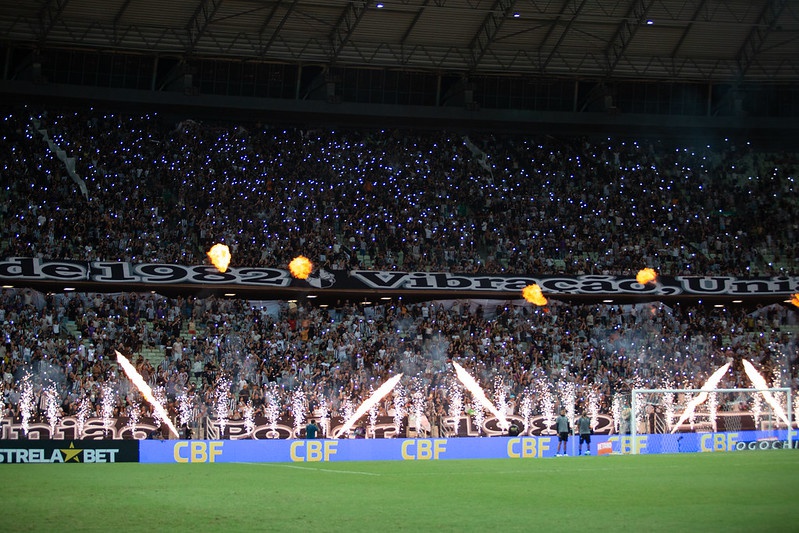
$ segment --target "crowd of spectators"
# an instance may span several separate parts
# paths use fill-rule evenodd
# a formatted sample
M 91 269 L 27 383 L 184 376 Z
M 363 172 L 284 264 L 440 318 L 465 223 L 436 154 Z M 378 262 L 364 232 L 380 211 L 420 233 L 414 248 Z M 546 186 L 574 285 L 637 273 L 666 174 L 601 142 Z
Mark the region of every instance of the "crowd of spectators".
M 799 154 L 755 150 L 750 143 L 718 139 L 702 146 L 676 147 L 649 140 L 534 137 L 478 133 L 283 129 L 258 124 L 209 126 L 188 120 L 175 124 L 155 115 L 125 116 L 91 109 L 59 114 L 30 109 L 9 110 L 0 124 L 4 203 L 0 209 L 0 238 L 5 256 L 195 264 L 205 262 L 205 253 L 213 242 L 225 242 L 233 251 L 232 266 L 284 267 L 298 253 L 329 269 L 359 268 L 554 274 L 604 273 L 630 274 L 647 265 L 667 275 L 690 274 L 773 275 L 796 274 L 799 249 L 796 245 Z M 75 162 L 75 174 L 85 182 L 85 196 L 43 140 L 42 131 Z
M 3 201 L 0 205 L 0 253 L 6 257 L 198 264 L 215 241 L 230 245 L 233 266 L 285 267 L 299 253 L 328 269 L 360 268 L 530 274 L 632 273 L 647 265 L 664 274 L 797 275 L 797 153 L 771 153 L 725 139 L 697 147 L 675 147 L 651 140 L 532 137 L 479 133 L 286 129 L 258 124 L 209 126 L 188 120 L 172 124 L 156 114 L 127 116 L 90 109 L 61 114 L 20 107 L 6 111 L 0 124 L 0 157 Z M 229 417 L 236 418 L 247 402 L 264 415 L 264 387 L 272 383 L 284 391 L 283 410 L 288 414 L 290 390 L 302 389 L 312 412 L 324 398 L 335 412 L 399 371 L 424 388 L 431 417 L 449 412 L 450 361 L 458 361 L 490 389 L 499 377 L 515 402 L 542 379 L 556 390 L 560 382 L 576 383 L 583 402 L 589 388 L 598 392 L 606 413 L 614 394 L 642 385 L 698 386 L 730 357 L 735 363 L 723 386 L 748 386 L 739 364 L 742 358 L 753 360 L 772 381 L 797 386 L 794 308 L 753 309 L 654 304 L 631 306 L 600 304 L 535 306 L 517 302 L 455 301 L 365 306 L 347 303 L 328 308 L 213 298 L 168 298 L 155 294 L 41 294 L 31 290 L 4 289 L 0 306 L 2 398 L 7 415 L 20 417 L 20 380 L 25 373 L 34 376 L 37 415 L 44 414 L 43 391 L 49 381 L 58 383 L 64 414 L 75 414 L 81 399 L 90 398 L 96 415 L 101 407 L 104 383 L 122 384 L 112 350 L 130 355 L 144 379 L 163 390 L 174 412 L 178 395 L 192 394 L 200 414 L 209 414 L 220 378 L 230 379 Z M 74 160 L 74 172 L 86 193 L 44 140 L 45 136 Z M 126 388 L 116 401 L 116 414 L 127 414 L 139 396 Z
M 101 417 L 107 384 L 114 393 L 114 416 L 129 416 L 132 408 L 148 414 L 150 408 L 120 374 L 113 349 L 127 355 L 147 382 L 162 393 L 175 416 L 180 395 L 192 398 L 195 418 L 207 416 L 241 419 L 248 404 L 255 416 L 266 416 L 265 390 L 279 390 L 280 416 L 290 420 L 294 391 L 302 391 L 309 414 L 325 403 L 334 415 L 343 415 L 347 400 L 357 405 L 388 378 L 402 371 L 404 388 L 423 391 L 430 421 L 450 414 L 451 388 L 456 379 L 451 360 L 466 368 L 490 395 L 498 393 L 498 382 L 509 400 L 511 412 L 519 414 L 519 399 L 526 394 L 541 395 L 541 382 L 558 399 L 569 382 L 577 392 L 577 404 L 585 408 L 592 390 L 599 399 L 599 411 L 608 414 L 615 394 L 628 394 L 633 386 L 698 388 L 727 360 L 734 363 L 718 387 L 751 387 L 740 361 L 749 359 L 772 386 L 798 386 L 797 311 L 777 305 L 756 310 L 658 304 L 617 305 L 603 304 L 568 305 L 555 302 L 543 309 L 523 302 L 469 301 L 440 301 L 406 305 L 397 302 L 365 307 L 347 304 L 326 308 L 230 299 L 171 299 L 147 293 L 45 295 L 28 290 L 3 290 L 0 321 L 5 342 L 0 347 L 2 395 L 6 415 L 20 419 L 22 378 L 28 373 L 34 381 L 34 416 L 43 419 L 46 409 L 44 390 L 53 382 L 59 387 L 61 415 L 76 415 L 84 398 L 90 399 L 92 416 Z M 227 413 L 219 414 L 217 393 L 220 383 L 225 383 Z M 391 414 L 392 400 L 389 396 L 381 406 L 381 415 Z M 155 352 L 160 356 L 152 361 L 141 354 Z

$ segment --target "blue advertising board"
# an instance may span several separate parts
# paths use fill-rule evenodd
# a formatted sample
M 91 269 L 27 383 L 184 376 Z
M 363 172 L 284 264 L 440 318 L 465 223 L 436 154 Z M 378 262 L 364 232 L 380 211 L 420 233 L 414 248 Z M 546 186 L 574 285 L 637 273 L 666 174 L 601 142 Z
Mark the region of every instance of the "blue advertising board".
M 517 458 L 540 458 L 553 457 L 557 448 L 557 436 L 522 436 L 516 437 L 397 439 L 246 440 L 140 440 L 139 460 L 146 463 L 263 462 L 332 462 L 386 460 L 427 460 Z M 772 431 L 749 431 L 714 433 L 649 434 L 635 436 L 637 452 L 643 454 L 707 452 L 782 448 L 787 447 L 787 430 Z M 593 435 L 590 452 L 594 455 L 631 453 L 633 448 L 632 438 L 628 435 Z M 578 437 L 570 437 L 568 447 L 570 455 L 577 455 Z M 796 447 L 797 431 L 791 430 L 791 436 Z

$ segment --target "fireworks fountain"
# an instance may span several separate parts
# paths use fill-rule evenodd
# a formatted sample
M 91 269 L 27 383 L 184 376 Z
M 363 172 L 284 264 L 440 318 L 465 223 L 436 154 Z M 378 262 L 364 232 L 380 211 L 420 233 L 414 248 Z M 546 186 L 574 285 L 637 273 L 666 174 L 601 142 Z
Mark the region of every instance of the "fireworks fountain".
M 775 366 L 772 373 L 772 387 L 782 387 L 786 385 L 783 382 L 783 374 L 782 370 L 779 366 Z M 786 393 L 782 392 L 774 392 L 773 395 L 775 399 L 777 404 L 781 406 L 785 405 L 787 408 L 787 398 Z
M 549 431 L 555 432 L 550 428 L 554 424 L 556 419 L 555 412 L 555 403 L 550 384 L 546 378 L 540 376 L 534 380 L 534 384 L 535 392 L 538 398 L 539 408 L 544 420 L 545 428 L 544 432 Z
M 178 409 L 178 421 L 180 426 L 187 426 L 192 420 L 194 401 L 193 395 L 190 397 L 188 390 L 184 389 L 177 397 Z
M 106 436 L 111 426 L 111 421 L 114 414 L 114 409 L 116 402 L 116 392 L 111 383 L 107 382 L 102 385 L 102 392 L 101 415 L 103 423 L 104 432 L 104 436 Z
M 399 436 L 402 429 L 402 423 L 403 419 L 406 414 L 405 406 L 406 404 L 406 389 L 399 383 L 394 390 L 393 402 L 394 412 L 393 421 L 394 419 L 395 435 Z
M 352 418 L 354 414 L 355 410 L 352 400 L 348 398 L 344 400 L 341 410 L 344 420 L 348 420 Z M 339 431 L 335 433 L 334 438 L 338 438 L 344 432 Z
M 566 411 L 566 415 L 569 421 L 573 424 L 575 419 L 576 399 L 576 386 L 574 382 L 568 381 L 561 381 L 558 385 L 558 389 L 560 392 L 560 399 L 561 405 Z
M 667 430 L 670 431 L 673 425 L 675 417 L 675 393 L 664 393 L 662 401 L 664 412 L 663 412 Z M 674 389 L 673 385 L 671 381 L 666 378 L 663 383 L 662 388 L 667 389 Z
M 299 433 L 305 422 L 306 418 L 307 402 L 305 394 L 301 388 L 297 387 L 291 394 L 290 408 L 293 418 L 295 435 Z
M 157 386 L 153 391 L 153 396 L 157 403 L 162 406 L 166 406 L 168 401 L 165 388 L 162 386 Z M 161 422 L 167 422 L 162 419 L 162 415 L 158 410 L 154 409 L 154 418 L 158 427 L 160 427 Z M 166 412 L 165 408 L 164 410 L 165 414 Z
M 457 436 L 458 434 L 460 418 L 463 411 L 463 389 L 458 381 L 452 380 L 448 388 L 449 406 L 448 414 L 453 420 L 453 435 Z
M 643 422 L 646 417 L 646 411 L 640 408 L 636 414 L 636 420 L 631 423 L 636 423 Z M 639 389 L 644 387 L 644 380 L 639 376 L 637 374 L 634 378 L 634 383 L 633 388 Z M 645 405 L 645 394 L 637 393 L 635 400 L 638 405 Z
M 592 428 L 596 428 L 598 424 L 599 420 L 599 413 L 600 397 L 599 393 L 595 387 L 590 387 L 588 391 L 587 405 L 587 409 L 589 417 L 591 421 L 590 423 Z
M 327 402 L 326 398 L 322 397 L 318 409 L 320 422 L 320 426 L 322 431 L 322 435 L 326 436 L 329 435 L 330 425 L 330 409 Z
M 45 397 L 46 415 L 50 429 L 50 434 L 52 437 L 55 433 L 55 430 L 61 418 L 61 413 L 60 398 L 56 384 L 51 382 L 44 392 Z
M 245 430 L 246 434 L 251 435 L 255 429 L 254 416 L 254 410 L 251 401 L 248 401 L 244 409 L 243 417 Z
M 425 386 L 419 379 L 414 379 L 412 384 L 411 401 L 411 413 L 415 423 L 415 430 L 418 436 L 422 430 L 422 425 L 426 404 Z
M 685 392 L 683 395 L 684 404 L 687 405 L 691 404 L 691 403 L 696 396 L 696 394 L 689 392 Z M 696 420 L 696 409 L 691 409 L 688 419 L 691 429 L 693 430 Z M 686 389 L 693 387 L 692 383 L 687 380 L 683 382 L 682 387 Z
M 265 415 L 269 424 L 270 429 L 269 438 L 277 438 L 277 433 L 276 429 L 277 425 L 277 421 L 280 415 L 280 401 L 279 388 L 275 382 L 271 382 L 264 385 L 264 397 Z
M 613 416 L 614 428 L 614 432 L 619 433 L 621 429 L 621 425 L 623 405 L 623 399 L 621 394 L 615 393 L 612 400 L 611 408 Z
M 220 376 L 217 381 L 214 393 L 214 413 L 219 425 L 219 438 L 223 438 L 231 407 L 229 403 L 230 401 L 228 397 L 231 384 L 229 379 L 224 376 Z
M 483 428 L 485 421 L 485 412 L 483 407 L 481 403 L 473 399 L 472 405 L 470 403 L 469 409 L 471 410 L 475 426 L 477 427 L 479 433 L 483 433 Z
M 91 404 L 90 400 L 85 396 L 79 399 L 76 420 L 76 430 L 75 437 L 79 439 L 83 438 L 83 434 L 86 422 L 88 419 L 90 414 Z
M 717 421 L 718 401 L 718 397 L 717 393 L 711 393 L 708 395 L 707 404 L 709 421 L 712 427 L 712 431 L 715 433 L 717 430 Z
M 172 423 L 166 411 L 163 406 L 155 397 L 149 386 L 131 363 L 120 352 L 115 351 L 118 363 L 120 364 L 128 377 L 139 390 L 144 398 L 151 404 L 155 412 L 167 426 L 175 437 L 179 438 L 178 432 Z
M 708 392 L 701 392 L 689 401 L 684 412 L 676 424 L 671 428 L 671 433 L 675 433 L 680 425 L 687 419 L 694 415 L 697 406 L 704 402 L 708 396 Z M 728 362 L 713 373 L 701 388 L 703 391 L 715 389 L 729 368 L 731 363 Z
M 27 374 L 22 378 L 20 402 L 19 401 L 22 423 L 23 432 L 27 437 L 30 427 L 30 420 L 31 420 L 34 408 L 34 394 L 33 385 L 29 374 Z
M 532 394 L 529 389 L 525 388 L 520 403 L 520 407 L 519 411 L 524 421 L 525 432 L 529 435 L 531 430 L 530 423 L 532 417 L 534 405 L 534 400 Z
M 755 429 L 759 429 L 762 416 L 763 402 L 763 398 L 759 395 L 754 395 L 752 399 L 752 414 L 754 421 Z
M 371 434 L 374 439 L 374 437 L 378 414 L 378 405 L 376 401 L 368 410 L 368 434 Z M 372 386 L 370 386 L 370 399 L 374 394 L 374 390 Z
M 473 400 L 482 405 L 484 409 L 488 410 L 497 418 L 500 429 L 507 430 L 510 425 L 505 415 L 496 408 L 487 398 L 483 390 L 472 376 L 456 362 L 454 360 L 452 364 L 455 369 L 457 377 L 468 391 L 472 394 Z
M 382 398 L 392 391 L 399 382 L 403 375 L 401 373 L 394 376 L 388 380 L 369 396 L 352 414 L 348 415 L 343 426 L 335 433 L 334 438 L 338 439 L 341 434 L 347 433 L 357 420 L 376 405 Z M 374 423 L 372 423 L 372 432 L 374 432 Z
M 769 387 L 764 378 L 747 359 L 742 359 L 745 372 L 756 389 L 767 389 Z M 761 391 L 762 398 L 772 407 L 774 411 L 782 420 L 786 425 L 786 427 L 790 428 L 791 424 L 784 410 L 779 401 L 773 396 L 771 392 L 765 391 Z
M 793 408 L 794 418 L 797 428 L 799 428 L 799 394 L 794 395 Z
M 508 388 L 501 377 L 497 376 L 494 380 L 494 398 L 496 402 L 497 408 L 503 417 L 507 418 L 510 410 L 508 402 Z
M 127 425 L 131 432 L 135 437 L 135 431 L 140 419 L 140 411 L 139 406 L 135 404 L 130 404 L 127 409 L 127 414 L 129 418 Z

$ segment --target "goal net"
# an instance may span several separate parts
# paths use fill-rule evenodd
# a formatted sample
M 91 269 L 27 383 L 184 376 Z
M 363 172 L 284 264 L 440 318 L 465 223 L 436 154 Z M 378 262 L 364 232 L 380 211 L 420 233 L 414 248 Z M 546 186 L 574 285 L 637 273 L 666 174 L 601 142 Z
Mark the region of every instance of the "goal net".
M 791 429 L 793 420 L 791 388 L 773 388 L 753 389 L 634 389 L 631 394 L 629 410 L 625 410 L 620 426 L 629 429 L 632 453 L 672 453 L 710 451 L 724 451 L 794 447 Z

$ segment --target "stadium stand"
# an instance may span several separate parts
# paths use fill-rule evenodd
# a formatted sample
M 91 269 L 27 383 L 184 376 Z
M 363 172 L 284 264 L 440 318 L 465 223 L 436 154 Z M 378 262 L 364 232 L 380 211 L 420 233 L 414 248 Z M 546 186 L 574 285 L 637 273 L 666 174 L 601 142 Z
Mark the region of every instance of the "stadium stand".
M 95 0 L 0 6 L 0 258 L 201 265 L 214 242 L 230 246 L 233 266 L 282 269 L 300 253 L 322 269 L 501 275 L 630 276 L 647 266 L 664 276 L 769 277 L 795 287 L 799 269 L 797 116 L 798 112 L 796 14 L 785 2 L 730 3 L 717 11 L 673 1 L 539 4 L 534 15 L 511 2 L 491 8 L 406 3 L 387 24 L 383 4 L 351 3 L 336 7 L 303 0 L 270 10 L 235 1 L 174 0 L 158 18 L 122 3 L 115 10 Z M 582 406 L 596 393 L 603 413 L 611 412 L 614 398 L 637 386 L 699 386 L 721 363 L 734 363 L 722 386 L 742 386 L 741 360 L 753 360 L 772 384 L 797 387 L 797 307 L 786 302 L 747 300 L 720 304 L 680 298 L 610 302 L 589 298 L 537 307 L 515 300 L 398 298 L 368 304 L 354 295 L 332 302 L 264 300 L 184 287 L 108 285 L 105 291 L 70 291 L 23 283 L 3 287 L 0 299 L 2 410 L 14 421 L 72 415 L 88 408 L 94 416 L 149 416 L 149 406 L 121 378 L 113 350 L 125 353 L 176 417 L 190 395 L 194 425 L 223 406 L 226 418 L 242 418 L 245 407 L 267 417 L 266 393 L 272 386 L 281 390 L 280 416 L 290 416 L 293 391 L 300 390 L 311 413 L 325 400 L 336 415 L 394 373 L 403 372 L 424 395 L 428 419 L 437 420 L 450 411 L 448 363 L 457 360 L 489 391 L 500 382 L 515 413 L 526 390 L 574 384 Z M 379 414 L 389 416 L 393 406 L 386 400 Z

